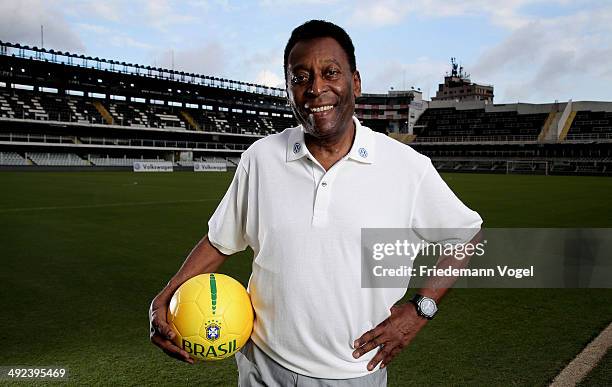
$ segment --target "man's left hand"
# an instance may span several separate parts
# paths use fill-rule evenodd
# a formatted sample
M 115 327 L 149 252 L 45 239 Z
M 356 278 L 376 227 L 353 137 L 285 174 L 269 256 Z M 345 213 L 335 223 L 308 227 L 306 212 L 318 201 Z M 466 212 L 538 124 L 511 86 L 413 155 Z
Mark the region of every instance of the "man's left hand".
M 407 303 L 402 305 L 396 305 L 391 308 L 391 315 L 377 326 L 364 334 L 354 342 L 354 348 L 353 357 L 358 358 L 375 348 L 381 347 L 379 351 L 375 356 L 368 364 L 367 368 L 371 371 L 382 361 L 381 368 L 383 368 L 405 347 L 409 344 L 428 320 L 418 315 L 415 306 L 411 303 Z

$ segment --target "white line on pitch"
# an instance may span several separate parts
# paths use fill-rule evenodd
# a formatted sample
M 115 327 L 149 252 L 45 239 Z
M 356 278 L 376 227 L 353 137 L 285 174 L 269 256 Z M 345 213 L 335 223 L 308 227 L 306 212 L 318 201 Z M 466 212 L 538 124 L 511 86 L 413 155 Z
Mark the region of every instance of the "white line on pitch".
M 33 211 L 50 210 L 75 209 L 84 209 L 97 208 L 114 207 L 137 206 L 160 205 L 202 202 L 217 201 L 220 199 L 195 199 L 193 200 L 160 201 L 125 202 L 117 203 L 95 204 L 71 206 L 56 206 L 34 207 L 0 209 L 0 213 Z
M 554 378 L 550 387 L 574 386 L 582 380 L 598 363 L 601 359 L 612 346 L 612 323 L 610 323 L 592 342 L 588 344 L 580 354 L 575 358 Z

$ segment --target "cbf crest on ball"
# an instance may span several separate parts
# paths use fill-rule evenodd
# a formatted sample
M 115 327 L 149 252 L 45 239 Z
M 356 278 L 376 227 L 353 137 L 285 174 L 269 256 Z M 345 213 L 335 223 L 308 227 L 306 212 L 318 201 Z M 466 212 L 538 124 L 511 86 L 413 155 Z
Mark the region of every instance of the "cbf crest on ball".
M 245 288 L 237 281 L 226 275 L 215 273 L 209 273 L 196 276 L 183 283 L 176 291 L 171 299 L 167 315 L 168 322 L 176 334 L 174 341 L 176 345 L 188 352 L 193 359 L 211 361 L 224 359 L 232 355 L 247 343 L 252 331 L 254 316 L 250 298 Z

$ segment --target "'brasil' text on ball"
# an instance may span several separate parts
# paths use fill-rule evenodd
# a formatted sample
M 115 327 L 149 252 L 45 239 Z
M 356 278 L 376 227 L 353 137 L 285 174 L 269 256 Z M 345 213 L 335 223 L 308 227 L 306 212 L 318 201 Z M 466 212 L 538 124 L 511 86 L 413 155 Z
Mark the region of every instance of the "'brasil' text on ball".
M 226 343 L 221 344 L 216 347 L 212 346 L 207 347 L 204 345 L 196 343 L 193 343 L 186 339 L 182 339 L 182 348 L 190 354 L 192 354 L 201 358 L 215 358 L 229 354 L 234 353 L 237 349 L 237 343 L 236 339 Z

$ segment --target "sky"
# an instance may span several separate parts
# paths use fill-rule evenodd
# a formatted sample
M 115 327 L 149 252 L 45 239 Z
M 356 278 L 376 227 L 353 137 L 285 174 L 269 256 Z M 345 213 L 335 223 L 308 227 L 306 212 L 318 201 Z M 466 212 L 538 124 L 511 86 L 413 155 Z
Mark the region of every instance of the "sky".
M 416 1 L 272 0 L 252 1 L 208 0 L 0 0 L 0 40 L 41 47 L 40 25 L 43 25 L 45 48 L 128 62 L 161 67 L 271 86 L 284 87 L 283 66 L 283 50 L 292 29 L 310 19 L 329 20 L 345 28 L 353 40 L 364 93 L 384 93 L 391 89 L 421 88 L 424 99 L 431 99 L 450 66 L 450 58 L 455 57 L 475 83 L 495 85 L 495 103 L 574 101 L 590 100 L 612 101 L 612 0 L 422 0 Z

